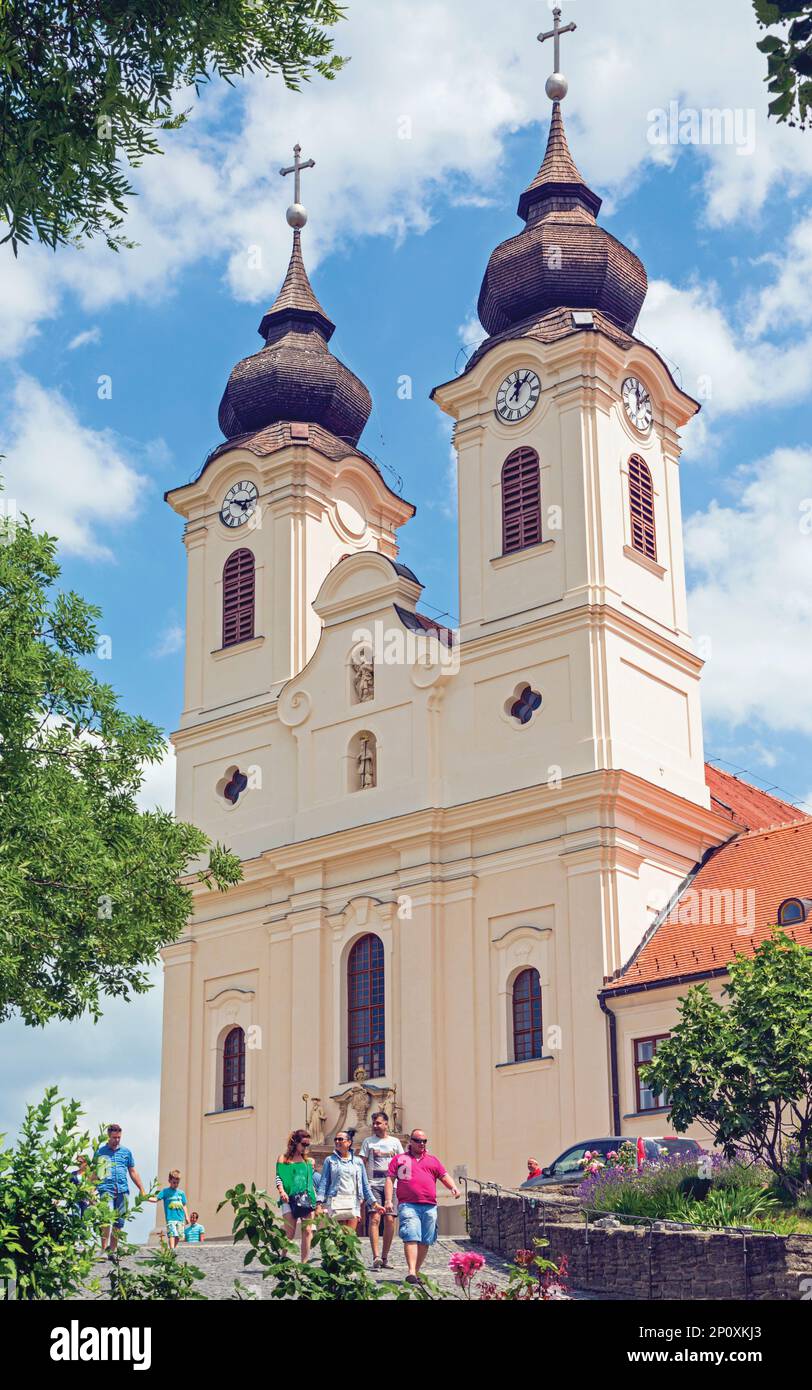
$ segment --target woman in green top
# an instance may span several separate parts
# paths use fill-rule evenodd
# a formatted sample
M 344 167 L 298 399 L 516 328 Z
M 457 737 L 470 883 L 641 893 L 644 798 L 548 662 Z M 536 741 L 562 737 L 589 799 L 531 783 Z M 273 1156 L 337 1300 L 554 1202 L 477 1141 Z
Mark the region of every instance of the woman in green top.
M 316 1197 L 314 1181 L 314 1162 L 308 1155 L 311 1139 L 308 1130 L 298 1129 L 291 1133 L 288 1139 L 286 1152 L 278 1156 L 276 1167 L 276 1181 L 281 1211 L 287 1234 L 291 1241 L 295 1240 L 297 1225 L 301 1218 L 301 1255 L 303 1263 L 309 1259 L 312 1236 L 312 1223 L 316 1207 Z M 310 1200 L 312 1215 L 300 1218 L 292 1209 L 290 1198 L 295 1194 L 305 1196 Z

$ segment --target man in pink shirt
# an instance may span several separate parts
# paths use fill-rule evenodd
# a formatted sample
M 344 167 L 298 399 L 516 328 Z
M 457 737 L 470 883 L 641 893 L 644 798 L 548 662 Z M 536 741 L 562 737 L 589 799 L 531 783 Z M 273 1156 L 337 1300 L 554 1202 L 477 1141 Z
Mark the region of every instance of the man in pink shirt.
M 439 1180 L 457 1199 L 461 1194 L 439 1159 L 427 1152 L 428 1139 L 423 1131 L 415 1130 L 410 1135 L 407 1153 L 393 1157 L 389 1165 L 385 1186 L 385 1210 L 392 1213 L 394 1188 L 397 1183 L 399 1234 L 403 1242 L 408 1270 L 406 1283 L 419 1284 L 419 1273 L 431 1246 L 437 1239 L 437 1207 L 436 1184 Z

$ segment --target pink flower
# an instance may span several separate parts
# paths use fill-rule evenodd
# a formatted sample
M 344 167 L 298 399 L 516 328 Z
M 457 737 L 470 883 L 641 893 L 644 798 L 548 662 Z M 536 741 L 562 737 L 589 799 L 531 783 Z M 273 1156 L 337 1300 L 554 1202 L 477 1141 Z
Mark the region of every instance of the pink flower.
M 458 1251 L 449 1260 L 449 1268 L 453 1274 L 458 1285 L 463 1288 L 467 1287 L 485 1265 L 485 1258 L 480 1254 L 473 1252 L 463 1253 Z

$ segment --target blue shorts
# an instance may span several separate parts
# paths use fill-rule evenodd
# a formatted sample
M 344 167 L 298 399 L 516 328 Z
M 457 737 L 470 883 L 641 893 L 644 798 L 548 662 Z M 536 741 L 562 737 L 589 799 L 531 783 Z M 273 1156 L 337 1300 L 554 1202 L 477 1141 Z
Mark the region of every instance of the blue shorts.
M 402 1242 L 429 1245 L 435 1244 L 437 1237 L 437 1206 L 433 1204 L 406 1203 L 401 1201 L 398 1206 L 399 1234 Z
M 123 1229 L 125 1223 L 124 1218 L 128 1205 L 128 1193 L 122 1192 L 117 1193 L 100 1191 L 99 1195 L 102 1199 L 110 1204 L 119 1217 L 113 1224 L 115 1229 Z

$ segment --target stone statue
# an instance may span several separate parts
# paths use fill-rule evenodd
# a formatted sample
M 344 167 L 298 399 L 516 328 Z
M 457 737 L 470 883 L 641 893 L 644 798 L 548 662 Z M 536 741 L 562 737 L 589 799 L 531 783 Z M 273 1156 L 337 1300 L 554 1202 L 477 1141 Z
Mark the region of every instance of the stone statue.
M 370 656 L 366 650 L 362 649 L 352 659 L 353 681 L 356 696 L 359 703 L 369 702 L 374 699 L 374 667 Z
M 306 1092 L 303 1096 L 306 1106 L 306 1126 L 309 1131 L 313 1145 L 319 1146 L 324 1144 L 325 1134 L 325 1127 L 327 1116 L 319 1097 L 310 1097 Z
M 364 736 L 361 740 L 361 749 L 357 759 L 357 767 L 360 789 L 368 789 L 376 786 L 375 778 L 374 759 L 370 746 L 370 739 Z

